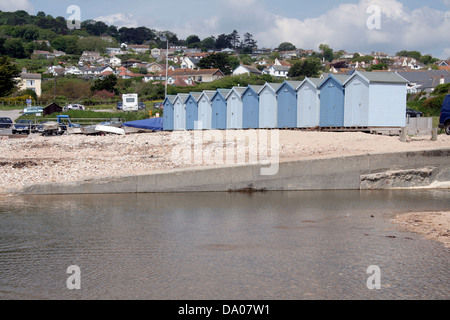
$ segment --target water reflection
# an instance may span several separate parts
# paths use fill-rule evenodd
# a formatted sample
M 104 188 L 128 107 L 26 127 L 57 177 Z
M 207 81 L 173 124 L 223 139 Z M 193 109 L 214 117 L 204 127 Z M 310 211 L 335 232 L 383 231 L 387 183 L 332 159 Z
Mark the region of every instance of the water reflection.
M 398 213 L 413 210 L 448 210 L 450 206 L 449 190 L 423 191 L 372 191 L 288 192 L 245 194 L 234 193 L 44 196 L 0 198 L 0 298 L 83 299 L 364 299 L 420 298 L 425 299 L 448 298 L 450 251 L 438 243 L 422 239 L 417 235 L 398 231 L 387 219 Z M 66 268 L 71 265 L 79 265 L 82 273 L 82 291 L 69 291 L 66 287 Z M 379 265 L 382 271 L 382 290 L 372 292 L 366 288 L 367 268 L 371 265 Z

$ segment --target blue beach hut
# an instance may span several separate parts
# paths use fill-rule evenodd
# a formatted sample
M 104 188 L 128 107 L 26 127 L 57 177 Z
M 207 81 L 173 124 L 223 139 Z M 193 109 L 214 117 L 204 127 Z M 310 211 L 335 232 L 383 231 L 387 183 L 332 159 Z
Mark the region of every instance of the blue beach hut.
M 297 93 L 296 88 L 300 85 L 301 81 L 284 81 L 283 83 L 277 91 L 277 101 L 278 105 L 277 120 L 278 128 L 297 128 Z
M 319 127 L 320 115 L 320 91 L 317 87 L 322 83 L 323 79 L 315 78 L 305 78 L 297 88 L 297 126 L 300 128 L 312 128 Z
M 240 87 L 233 87 L 226 97 L 227 105 L 227 129 L 242 129 L 243 121 L 243 108 L 242 95 L 246 88 Z
M 404 127 L 406 123 L 405 111 L 407 102 L 407 87 L 408 81 L 396 73 L 390 72 L 360 72 L 356 71 L 344 84 L 345 88 L 345 100 L 344 123 L 344 127 Z
M 277 91 L 281 85 L 281 83 L 266 83 L 259 92 L 259 128 L 264 129 L 272 128 L 277 128 Z
M 182 130 L 186 130 L 186 107 L 185 102 L 187 98 L 190 95 L 186 94 L 178 94 L 175 99 L 173 104 L 174 106 L 174 130 L 178 131 Z
M 197 130 L 196 123 L 198 120 L 198 100 L 201 94 L 202 93 L 190 93 L 187 98 L 185 102 L 186 108 L 186 130 Z
M 344 127 L 344 115 L 345 95 L 344 82 L 351 76 L 339 74 L 339 75 L 331 74 L 321 82 L 318 88 L 320 91 L 320 120 L 319 127 Z
M 249 85 L 244 92 L 242 96 L 243 106 L 243 129 L 255 129 L 259 128 L 259 97 L 258 93 L 262 88 L 262 86 L 253 85 Z
M 164 99 L 163 106 L 163 130 L 166 131 L 173 131 L 173 104 L 177 96 L 168 96 Z
M 231 90 L 229 89 L 218 89 L 212 99 L 212 129 L 216 129 L 223 130 L 227 129 L 227 104 L 226 97 Z
M 217 91 L 203 91 L 198 100 L 198 121 L 203 123 L 202 124 L 202 129 L 206 129 L 207 130 L 212 129 L 212 99 Z

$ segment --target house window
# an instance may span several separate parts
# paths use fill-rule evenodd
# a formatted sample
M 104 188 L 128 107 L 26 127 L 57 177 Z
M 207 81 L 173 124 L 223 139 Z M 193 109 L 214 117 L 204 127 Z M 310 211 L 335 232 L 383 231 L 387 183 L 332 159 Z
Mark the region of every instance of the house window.
M 27 88 L 28 87 L 32 87 L 35 86 L 35 81 L 33 80 L 27 80 L 26 83 Z

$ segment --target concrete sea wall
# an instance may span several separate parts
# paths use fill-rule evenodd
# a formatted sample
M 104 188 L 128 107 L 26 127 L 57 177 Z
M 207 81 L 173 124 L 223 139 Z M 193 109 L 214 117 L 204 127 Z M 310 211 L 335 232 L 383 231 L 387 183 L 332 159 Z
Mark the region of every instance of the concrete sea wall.
M 256 165 L 212 167 L 193 169 L 175 170 L 146 174 L 87 180 L 73 183 L 35 185 L 18 192 L 25 194 L 103 194 L 126 193 L 160 193 L 183 192 L 217 192 L 240 191 L 289 191 L 312 190 L 357 190 L 380 189 L 413 188 L 450 188 L 450 148 L 425 151 L 378 154 L 370 154 L 354 156 L 345 156 L 334 158 L 297 161 L 280 163 L 278 173 L 274 175 L 267 176 L 261 175 L 261 168 L 269 166 Z

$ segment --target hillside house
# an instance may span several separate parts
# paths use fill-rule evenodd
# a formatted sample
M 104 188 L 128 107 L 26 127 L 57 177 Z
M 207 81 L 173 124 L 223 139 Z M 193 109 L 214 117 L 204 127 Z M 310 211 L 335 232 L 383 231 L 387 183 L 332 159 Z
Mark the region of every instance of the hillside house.
M 16 79 L 17 81 L 18 79 L 18 86 L 19 90 L 26 90 L 28 89 L 34 91 L 39 98 L 42 94 L 42 91 L 41 86 L 42 78 L 41 74 L 37 73 L 28 73 L 25 68 L 20 75 L 20 78 Z

